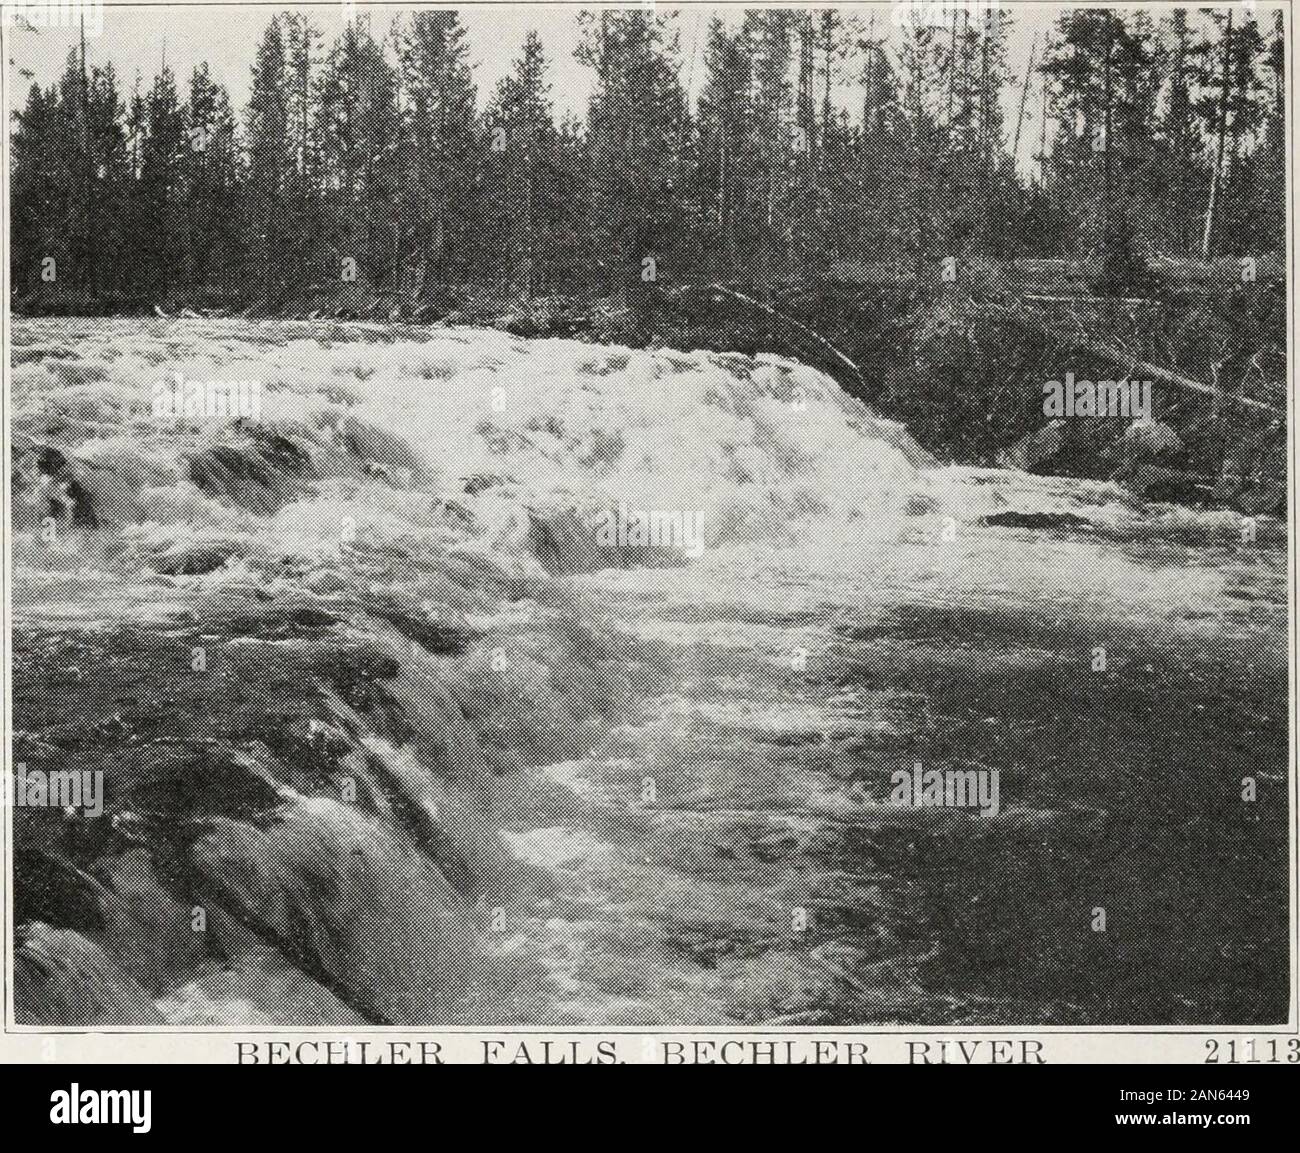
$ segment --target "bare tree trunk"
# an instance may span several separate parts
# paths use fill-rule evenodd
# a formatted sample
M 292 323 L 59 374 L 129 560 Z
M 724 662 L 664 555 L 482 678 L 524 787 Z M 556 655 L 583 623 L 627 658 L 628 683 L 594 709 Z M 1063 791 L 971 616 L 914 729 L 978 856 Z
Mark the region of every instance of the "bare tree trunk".
M 866 40 L 863 43 L 868 52 L 864 82 L 863 126 L 864 134 L 869 135 L 874 130 L 876 117 L 877 63 L 877 44 L 874 38 L 874 14 L 870 21 Z
M 536 125 L 530 125 L 526 158 L 525 231 L 524 280 L 525 300 L 531 305 L 534 293 L 534 259 L 535 247 L 534 224 L 534 197 L 535 193 L 534 152 Z
M 991 106 L 989 56 L 994 16 L 992 9 L 986 11 L 981 40 L 981 70 L 979 120 L 979 143 L 981 151 L 986 157 L 991 150 Z
M 1102 240 L 1104 256 L 1109 254 L 1114 241 L 1113 212 L 1112 120 L 1113 114 L 1113 49 L 1114 17 L 1110 10 L 1105 10 L 1106 31 L 1103 73 L 1103 126 L 1104 138 L 1103 171 Z
M 734 275 L 735 264 L 733 242 L 733 233 L 731 224 L 728 191 L 728 145 L 731 126 L 728 115 L 724 114 L 719 117 L 718 135 L 719 139 L 718 172 L 718 218 L 723 240 L 727 277 Z
M 820 201 L 817 181 L 819 146 L 814 91 L 814 21 L 811 11 L 804 13 L 798 28 L 799 45 L 798 82 L 795 106 L 796 120 L 802 147 L 796 158 L 800 194 L 800 203 L 793 222 L 796 231 L 794 252 L 799 274 L 803 273 L 811 246 L 816 208 Z
M 914 220 L 914 270 L 918 292 L 924 283 L 925 274 L 926 226 L 927 207 L 925 194 L 926 178 L 923 172 L 924 154 L 922 135 L 924 110 L 921 93 L 925 78 L 923 69 L 922 46 L 918 40 L 914 39 L 911 49 L 910 67 L 912 72 L 909 82 L 913 121 L 913 187 L 912 191 Z
M 1034 67 L 1037 47 L 1037 32 L 1033 40 L 1020 100 L 1012 152 L 1013 164 L 1018 164 L 1019 150 L 1027 102 L 1027 98 Z
M 970 48 L 970 14 L 968 10 L 962 12 L 963 18 L 961 41 L 961 107 L 963 130 L 967 135 L 962 144 L 964 148 L 969 141 L 969 131 L 972 112 L 971 101 L 971 80 L 972 62 Z
M 1284 80 L 1285 58 L 1285 39 L 1283 14 L 1280 10 L 1275 13 L 1274 24 L 1276 43 L 1276 50 L 1273 61 L 1274 83 L 1275 115 L 1279 133 L 1283 130 L 1285 123 L 1285 101 Z
M 949 79 L 947 96 L 946 125 L 951 139 L 954 110 L 955 79 L 957 70 L 957 36 L 958 10 L 954 7 L 952 17 L 952 22 L 948 62 L 949 66 Z
M 90 121 L 88 89 L 88 78 L 84 16 L 82 14 L 80 37 L 80 96 L 82 120 L 83 146 L 85 150 L 85 188 L 87 261 L 89 286 L 93 297 L 98 296 L 98 265 L 99 247 L 96 234 L 96 198 L 94 190 L 96 167 Z
M 1049 93 L 1047 80 L 1045 75 L 1041 82 L 1042 119 L 1040 127 L 1040 137 L 1038 153 L 1038 173 L 1040 186 L 1044 183 L 1046 170 L 1046 148 L 1048 123 L 1050 116 Z
M 1221 193 L 1222 172 L 1226 147 L 1228 114 L 1231 92 L 1231 55 L 1233 31 L 1233 11 L 1229 10 L 1224 38 L 1223 64 L 1215 162 L 1211 182 L 1202 247 L 1202 257 L 1208 260 L 1212 253 L 1213 235 Z
M 822 125 L 821 130 L 823 146 L 829 137 L 832 117 L 832 100 L 834 36 L 834 10 L 827 9 L 823 12 L 824 62 L 824 87 L 822 109 Z

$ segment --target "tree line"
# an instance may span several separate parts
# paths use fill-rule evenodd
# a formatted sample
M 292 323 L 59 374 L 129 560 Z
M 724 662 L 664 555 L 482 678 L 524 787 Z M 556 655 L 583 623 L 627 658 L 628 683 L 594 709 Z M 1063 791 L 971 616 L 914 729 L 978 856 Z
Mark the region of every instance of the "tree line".
M 272 18 L 255 49 L 249 100 L 240 112 L 204 63 L 182 85 L 168 66 L 127 93 L 111 62 L 91 62 L 81 41 L 55 85 L 33 84 L 11 134 L 11 279 L 15 304 L 77 298 L 91 311 L 167 301 L 294 311 L 317 289 L 390 302 L 403 315 L 435 314 L 476 293 L 506 305 L 548 296 L 642 300 L 674 285 L 725 282 L 766 290 L 885 263 L 918 268 L 945 256 L 1098 258 L 1119 282 L 1154 255 L 1201 258 L 1282 250 L 1285 236 L 1284 45 L 1280 12 L 1268 28 L 1244 7 L 1172 12 L 1157 23 L 1147 12 L 1065 9 L 1015 73 L 1008 62 L 1010 12 L 969 4 L 904 26 L 832 10 L 751 9 L 733 22 L 646 11 L 583 13 L 579 57 L 595 79 L 585 116 L 557 114 L 544 45 L 530 32 L 506 75 L 480 104 L 466 31 L 454 10 L 415 12 L 379 35 L 363 16 L 349 22 L 330 44 L 303 14 Z M 1026 108 L 1044 107 L 1030 140 Z

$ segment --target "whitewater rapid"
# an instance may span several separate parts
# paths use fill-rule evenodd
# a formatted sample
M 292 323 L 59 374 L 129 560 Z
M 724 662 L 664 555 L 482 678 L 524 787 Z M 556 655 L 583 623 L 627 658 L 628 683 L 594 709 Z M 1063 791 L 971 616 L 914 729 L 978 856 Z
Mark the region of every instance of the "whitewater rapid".
M 113 791 L 111 836 L 84 860 L 35 818 L 26 845 L 40 862 L 72 858 L 115 893 L 127 869 L 154 903 L 186 901 L 176 877 L 218 895 L 224 963 L 185 948 L 145 963 L 128 956 L 129 911 L 82 942 L 172 1022 L 372 1020 L 632 1024 L 905 1020 L 1065 1020 L 1095 1008 L 1083 977 L 1094 942 L 1069 936 L 1070 890 L 1116 852 L 1140 853 L 1137 812 L 1204 811 L 1250 760 L 1266 778 L 1285 724 L 1285 527 L 1223 513 L 1140 504 L 1113 485 L 937 465 L 897 424 L 881 419 L 818 371 L 781 358 L 621 349 L 463 329 L 373 331 L 369 326 L 187 322 L 14 322 L 16 714 L 29 761 L 56 764 L 69 748 L 109 755 L 103 725 L 130 754 Z M 1000 769 L 1006 798 L 997 818 L 901 811 L 887 803 L 891 772 L 918 762 Z M 155 388 L 180 377 L 260 383 L 259 420 L 158 419 Z M 1064 950 L 1065 992 L 1016 968 L 1000 983 L 965 971 L 975 943 L 1002 937 L 1023 901 L 1026 956 Z M 1246 900 L 1228 873 L 1212 873 L 1213 920 L 1250 915 L 1271 948 L 1273 878 Z M 641 517 L 699 517 L 701 550 L 627 531 Z M 1201 950 L 1196 910 L 1172 914 L 1153 895 L 1150 933 Z M 215 770 L 161 763 L 177 741 L 239 781 L 239 805 L 206 790 Z M 47 698 L 98 677 L 81 722 L 61 720 Z M 1212 1015 L 1221 995 L 1211 981 L 1162 1014 Z M 181 675 L 195 647 L 205 647 L 224 687 Z M 1071 879 L 1044 864 L 1045 829 L 1065 847 Z M 1255 727 L 1245 755 L 1222 735 L 1226 715 Z M 1262 860 L 1278 829 L 1272 817 L 1252 830 Z M 1183 733 L 1186 747 L 1160 762 L 1161 734 Z M 1019 527 L 1013 513 L 1052 514 L 1048 529 Z M 193 839 L 178 848 L 167 828 L 180 819 Z M 58 922 L 58 900 L 30 920 Z

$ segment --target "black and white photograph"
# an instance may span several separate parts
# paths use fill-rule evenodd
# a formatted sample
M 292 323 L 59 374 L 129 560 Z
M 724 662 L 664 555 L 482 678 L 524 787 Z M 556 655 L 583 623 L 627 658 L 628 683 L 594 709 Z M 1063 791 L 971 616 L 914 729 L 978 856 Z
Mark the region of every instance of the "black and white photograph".
M 924 1061 L 952 1059 L 925 1038 L 1000 1030 L 1245 1030 L 1260 1061 L 1300 1061 L 1269 1029 L 1295 1029 L 1288 117 L 1291 5 L 924 0 L 788 7 L 715 4 L 126 3 L 4 0 L 6 372 L 6 1015 L 10 1028 L 228 1036 L 276 1031 L 491 1030 L 508 1056 L 520 1037 L 581 1035 L 593 1061 L 606 1034 L 831 1037 L 914 1030 Z M 1197 1033 L 1196 1061 L 1239 1054 Z

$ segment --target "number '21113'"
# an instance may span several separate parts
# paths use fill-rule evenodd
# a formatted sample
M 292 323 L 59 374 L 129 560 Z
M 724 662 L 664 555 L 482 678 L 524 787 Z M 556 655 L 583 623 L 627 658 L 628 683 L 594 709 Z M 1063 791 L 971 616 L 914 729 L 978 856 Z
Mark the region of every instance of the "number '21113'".
M 1205 1041 L 1206 1053 L 1204 1064 L 1300 1063 L 1300 1038 L 1291 1037 L 1280 1040 L 1275 1038 L 1257 1042 L 1254 1038 L 1222 1041 L 1211 1038 Z

